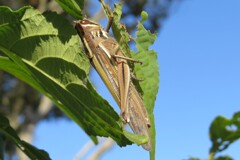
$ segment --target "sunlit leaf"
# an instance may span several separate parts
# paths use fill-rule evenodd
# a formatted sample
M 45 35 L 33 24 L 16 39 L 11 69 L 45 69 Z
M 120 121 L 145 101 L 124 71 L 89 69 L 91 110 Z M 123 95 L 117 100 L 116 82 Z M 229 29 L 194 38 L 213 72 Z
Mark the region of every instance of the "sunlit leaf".
M 119 117 L 106 100 L 102 99 L 97 93 L 91 84 L 87 76 L 90 68 L 90 64 L 88 59 L 83 52 L 79 38 L 73 26 L 65 19 L 55 13 L 49 12 L 41 14 L 38 11 L 28 7 L 25 7 L 17 11 L 13 11 L 6 7 L 0 7 L 0 50 L 9 57 L 0 57 L 0 69 L 4 70 L 14 75 L 24 81 L 50 98 L 59 108 L 79 125 L 91 137 L 93 141 L 97 143 L 96 136 L 112 137 L 121 147 L 132 143 L 124 136 L 122 128 L 118 123 Z
M 152 149 L 150 155 L 152 160 L 156 159 L 155 158 L 155 136 L 156 138 L 155 129 L 154 115 L 153 111 L 157 93 L 158 93 L 159 83 L 159 68 L 157 60 L 157 54 L 154 50 L 150 50 L 149 48 L 154 42 L 156 38 L 156 34 L 152 34 L 151 32 L 146 30 L 142 23 L 144 22 L 142 19 L 142 21 L 138 23 L 138 29 L 136 34 L 136 38 L 134 40 L 136 44 L 137 52 L 132 51 L 132 56 L 135 60 L 136 59 L 144 63 L 142 65 L 138 64 L 134 64 L 134 69 L 135 73 L 138 78 L 143 78 L 143 81 L 140 82 L 140 85 L 143 91 L 143 97 L 144 103 L 148 111 L 150 120 L 151 122 L 150 134 L 152 145 Z M 144 14 L 144 18 L 146 21 L 146 13 Z
M 130 56 L 130 48 L 128 43 L 130 40 L 128 32 L 127 32 L 125 27 L 123 24 L 119 23 L 121 16 L 122 12 L 122 8 L 120 4 L 115 4 L 114 7 L 115 7 L 113 13 L 111 11 L 109 6 L 102 1 L 101 2 L 105 13 L 109 20 L 110 19 L 111 19 L 113 15 L 112 30 L 115 38 L 118 42 L 122 51 L 127 55 Z M 146 143 L 147 137 L 134 134 L 125 134 L 129 139 L 130 140 L 135 143 L 140 145 L 141 144 Z M 138 91 L 142 91 L 138 82 L 137 82 L 133 84 L 135 85 L 135 86 Z M 133 71 L 133 67 L 131 63 L 130 62 L 130 67 Z M 130 135 L 132 136 L 129 136 Z M 134 137 L 135 136 L 137 137 Z
M 124 135 L 130 140 L 136 144 L 139 145 L 143 144 L 148 142 L 148 138 L 147 137 L 143 135 L 139 135 L 124 131 Z
M 84 16 L 83 17 L 82 12 L 84 5 L 84 0 L 55 0 L 62 8 L 62 9 L 75 18 L 80 19 L 82 19 Z

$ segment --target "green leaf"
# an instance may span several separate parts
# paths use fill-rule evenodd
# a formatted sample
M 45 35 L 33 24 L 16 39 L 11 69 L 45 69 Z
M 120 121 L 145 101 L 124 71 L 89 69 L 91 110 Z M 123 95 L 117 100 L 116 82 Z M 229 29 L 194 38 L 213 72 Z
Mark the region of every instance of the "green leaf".
M 120 47 L 123 52 L 124 55 L 125 53 L 125 56 L 132 57 L 131 52 L 129 45 L 130 40 L 130 36 L 125 27 L 123 23 L 119 23 L 121 18 L 122 12 L 122 6 L 119 4 L 114 4 L 113 18 L 112 29 L 114 36 L 119 44 Z M 139 81 L 132 79 L 134 80 L 132 80 L 135 87 L 140 94 L 143 94 L 142 88 L 140 86 Z M 133 70 L 134 72 L 134 64 L 128 62 L 129 66 L 132 72 Z
M 159 69 L 157 59 L 157 54 L 154 50 L 149 50 L 149 46 L 151 46 L 154 42 L 156 38 L 156 34 L 152 34 L 151 32 L 146 30 L 142 23 L 144 22 L 142 19 L 142 21 L 138 23 L 138 29 L 136 35 L 137 36 L 134 40 L 136 44 L 136 47 L 139 51 L 135 53 L 133 50 L 131 55 L 134 58 L 144 63 L 142 65 L 138 64 L 134 64 L 134 69 L 135 73 L 138 78 L 143 78 L 144 80 L 140 82 L 140 85 L 143 91 L 143 100 L 149 114 L 150 119 L 151 123 L 150 134 L 152 145 L 152 149 L 150 155 L 152 160 L 156 159 L 155 158 L 155 136 L 156 138 L 155 131 L 155 127 L 154 116 L 153 111 L 157 93 L 158 93 L 159 83 Z
M 110 8 L 107 4 L 104 3 L 104 1 L 100 0 L 100 2 L 105 13 L 108 19 L 108 20 L 112 19 L 112 30 L 115 38 L 119 44 L 120 47 L 123 52 L 123 54 L 125 54 L 129 57 L 131 57 L 130 52 L 130 48 L 128 44 L 130 40 L 129 35 L 129 34 L 126 29 L 124 25 L 125 24 L 119 23 L 121 18 L 122 12 L 122 6 L 119 4 L 114 4 L 114 11 L 112 12 Z
M 234 159 L 229 156 L 220 156 L 214 159 L 215 160 L 232 160 Z
M 101 0 L 100 1 L 100 2 L 108 19 L 111 19 L 113 15 L 112 29 L 115 39 L 117 40 L 122 51 L 129 57 L 131 57 L 130 51 L 131 52 L 128 42 L 130 41 L 129 33 L 127 31 L 125 27 L 122 23 L 119 23 L 122 13 L 122 8 L 120 4 L 114 4 L 114 10 L 112 14 L 110 7 Z M 142 144 L 146 143 L 147 137 L 135 134 L 125 134 L 128 138 L 131 141 L 139 145 Z M 142 91 L 140 87 L 138 80 L 137 82 L 134 82 L 134 84 L 137 90 L 141 92 Z M 132 63 L 128 63 L 132 71 L 133 70 L 133 66 L 134 67 Z M 129 136 L 130 135 L 132 136 Z M 134 137 L 135 136 L 137 137 Z
M 147 137 L 143 135 L 134 134 L 129 132 L 124 131 L 124 135 L 130 140 L 136 144 L 139 145 L 144 144 L 148 142 L 148 137 Z
M 151 33 L 145 29 L 142 23 L 146 20 L 148 16 L 146 12 L 141 13 L 142 17 L 141 23 L 138 24 L 137 38 L 133 39 L 135 40 L 138 51 L 137 53 L 130 51 L 129 44 L 130 38 L 128 32 L 123 24 L 119 23 L 122 13 L 122 8 L 120 4 L 116 4 L 114 9 L 113 14 L 114 20 L 113 18 L 112 28 L 114 36 L 118 42 L 122 51 L 128 56 L 138 60 L 145 64 L 141 65 L 135 64 L 133 67 L 130 63 L 130 68 L 134 71 L 137 77 L 145 80 L 139 83 L 141 87 L 138 86 L 138 82 L 134 83 L 135 86 L 140 93 L 143 91 L 144 92 L 143 97 L 144 103 L 147 108 L 149 115 L 151 123 L 150 134 L 151 135 L 152 149 L 150 155 L 151 159 L 154 160 L 155 158 L 155 126 L 153 110 L 155 101 L 159 86 L 159 69 L 157 59 L 157 53 L 152 50 L 149 50 L 149 46 L 153 44 L 156 38 L 156 35 Z M 101 1 L 105 12 L 109 20 L 112 15 L 109 11 L 109 7 Z M 128 54 L 131 52 L 133 54 Z
M 141 23 L 142 23 L 148 19 L 148 15 L 147 12 L 143 11 L 142 10 L 141 15 L 142 18 Z
M 113 15 L 112 16 L 112 12 L 109 6 L 110 5 L 105 4 L 104 0 L 99 0 L 99 1 L 101 4 L 105 14 L 109 20 L 111 19 Z
M 118 114 L 114 111 L 107 101 L 100 97 L 91 84 L 87 76 L 90 68 L 90 64 L 88 59 L 84 53 L 81 47 L 79 38 L 73 26 L 65 19 L 55 13 L 49 12 L 41 14 L 36 10 L 29 7 L 25 7 L 17 11 L 13 11 L 6 7 L 0 7 L 0 50 L 8 56 L 8 58 L 0 57 L 0 68 L 14 75 L 32 86 L 47 96 L 66 114 L 80 126 L 92 139 L 97 144 L 96 136 L 112 137 L 121 147 L 132 143 L 124 135 L 122 128 L 118 123 L 119 118 Z
M 4 142 L 4 136 L 1 132 L 0 135 L 0 159 L 3 160 L 4 156 L 4 145 L 5 147 Z
M 84 16 L 83 17 L 82 12 L 84 5 L 84 0 L 55 0 L 62 8 L 62 9 L 75 18 L 80 19 L 82 19 Z
M 2 134 L 6 136 L 9 140 L 15 144 L 16 144 L 17 147 L 27 155 L 30 159 L 49 160 L 51 159 L 48 154 L 48 153 L 43 150 L 40 150 L 28 143 L 22 140 L 18 137 L 16 132 L 15 131 L 10 125 L 8 119 L 5 117 L 0 113 L 0 134 Z
M 121 23 L 119 23 L 121 18 L 122 12 L 122 6 L 119 4 L 114 4 L 114 9 L 113 14 L 114 20 L 113 18 L 112 28 L 114 35 L 114 36 L 118 42 L 120 46 L 120 47 L 124 54 L 125 54 L 129 57 L 131 57 L 131 53 L 130 48 L 128 42 L 129 44 L 130 39 L 129 34 L 126 29 L 124 25 Z
M 200 160 L 202 159 L 191 157 L 188 159 L 186 160 Z
M 27 83 L 34 88 L 41 92 L 44 92 L 43 88 L 35 81 L 33 77 L 27 74 L 27 72 L 23 72 L 25 71 L 18 68 L 20 67 L 17 65 L 7 57 L 0 56 L 0 70 L 3 70 L 13 75 L 19 79 Z
M 240 112 L 236 112 L 231 119 L 228 119 L 224 117 L 220 116 L 216 117 L 211 124 L 210 129 L 210 138 L 212 142 L 212 146 L 210 149 L 210 154 L 216 155 L 215 154 L 218 152 L 220 152 L 226 149 L 234 142 L 240 138 Z

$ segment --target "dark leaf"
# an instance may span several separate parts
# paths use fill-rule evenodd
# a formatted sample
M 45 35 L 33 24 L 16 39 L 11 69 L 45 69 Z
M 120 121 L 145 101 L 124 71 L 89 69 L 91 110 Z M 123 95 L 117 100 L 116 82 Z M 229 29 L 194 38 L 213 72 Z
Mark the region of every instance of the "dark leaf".
M 0 135 L 4 135 L 12 142 L 22 151 L 31 159 L 48 160 L 50 160 L 51 159 L 48 154 L 48 153 L 43 150 L 40 150 L 28 143 L 20 139 L 17 134 L 15 130 L 11 127 L 7 118 L 5 117 L 0 113 Z
M 240 138 L 240 112 L 236 112 L 233 117 L 230 119 L 224 118 L 226 117 L 219 116 L 215 118 L 210 127 L 210 138 L 212 142 L 212 146 L 210 149 L 210 153 L 214 153 L 215 154 L 218 152 L 220 152 L 228 148 L 230 144 L 231 144 Z
M 24 81 L 47 96 L 66 114 L 73 120 L 97 143 L 96 136 L 112 137 L 121 147 L 131 143 L 124 135 L 122 128 L 118 123 L 119 117 L 106 100 L 102 99 L 97 93 L 89 81 L 87 77 L 90 68 L 90 64 L 88 59 L 83 52 L 83 50 L 80 46 L 79 38 L 73 26 L 64 18 L 54 13 L 48 12 L 41 15 L 38 11 L 28 7 L 25 7 L 17 11 L 13 11 L 6 7 L 0 7 L 0 50 L 6 54 L 9 58 L 0 57 L 0 69 L 7 71 Z

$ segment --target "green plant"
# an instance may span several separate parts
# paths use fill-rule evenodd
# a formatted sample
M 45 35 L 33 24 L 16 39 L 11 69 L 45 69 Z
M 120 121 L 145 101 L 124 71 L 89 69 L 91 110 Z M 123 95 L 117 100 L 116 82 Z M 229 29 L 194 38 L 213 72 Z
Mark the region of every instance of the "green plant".
M 80 126 L 89 136 L 97 144 L 97 136 L 111 137 L 120 146 L 124 146 L 134 143 L 141 144 L 145 142 L 145 138 L 138 135 L 134 135 L 123 130 L 119 116 L 112 108 L 107 101 L 102 98 L 95 90 L 88 77 L 90 66 L 89 61 L 85 54 L 78 36 L 74 28 L 69 21 L 62 16 L 52 12 L 47 12 L 41 13 L 31 7 L 24 7 L 16 11 L 4 6 L 0 8 L 0 50 L 7 56 L 0 56 L 0 69 L 5 71 L 17 77 L 50 98 L 60 109 Z M 155 132 L 153 108 L 158 88 L 158 67 L 156 53 L 147 48 L 154 42 L 156 37 L 144 28 L 142 24 L 144 20 L 138 24 L 138 29 L 137 36 L 135 40 L 138 50 L 138 54 L 131 55 L 150 65 L 139 66 L 135 66 L 135 70 L 136 75 L 144 79 L 144 83 L 140 84 L 144 93 L 143 98 L 149 112 L 152 125 L 151 132 L 153 147 L 150 155 L 154 160 L 155 148 Z M 3 139 L 8 138 L 13 142 L 32 159 L 50 159 L 44 151 L 41 151 L 21 140 L 10 126 L 8 120 L 1 114 L 1 121 L 0 130 L 3 135 Z M 58 0 L 59 5 L 69 14 L 75 18 L 82 19 L 83 1 L 76 0 L 70 1 Z M 121 14 L 121 7 L 116 5 L 114 26 L 118 28 Z M 119 35 L 127 34 L 120 29 L 116 29 L 115 33 Z M 129 40 L 125 38 L 120 42 L 126 45 Z M 156 75 L 150 77 L 144 73 L 146 73 Z M 152 37 L 145 41 L 146 36 Z M 146 14 L 144 14 L 142 19 L 146 19 Z

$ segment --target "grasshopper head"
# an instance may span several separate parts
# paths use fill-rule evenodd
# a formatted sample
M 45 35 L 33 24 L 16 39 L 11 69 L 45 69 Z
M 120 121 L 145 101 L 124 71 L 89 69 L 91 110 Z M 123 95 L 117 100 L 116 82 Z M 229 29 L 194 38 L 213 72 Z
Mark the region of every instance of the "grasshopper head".
M 88 31 L 101 28 L 102 27 L 98 24 L 92 21 L 87 19 L 85 19 L 81 20 L 75 21 L 75 25 L 76 23 L 75 27 L 77 30 L 79 32 L 83 35 Z

